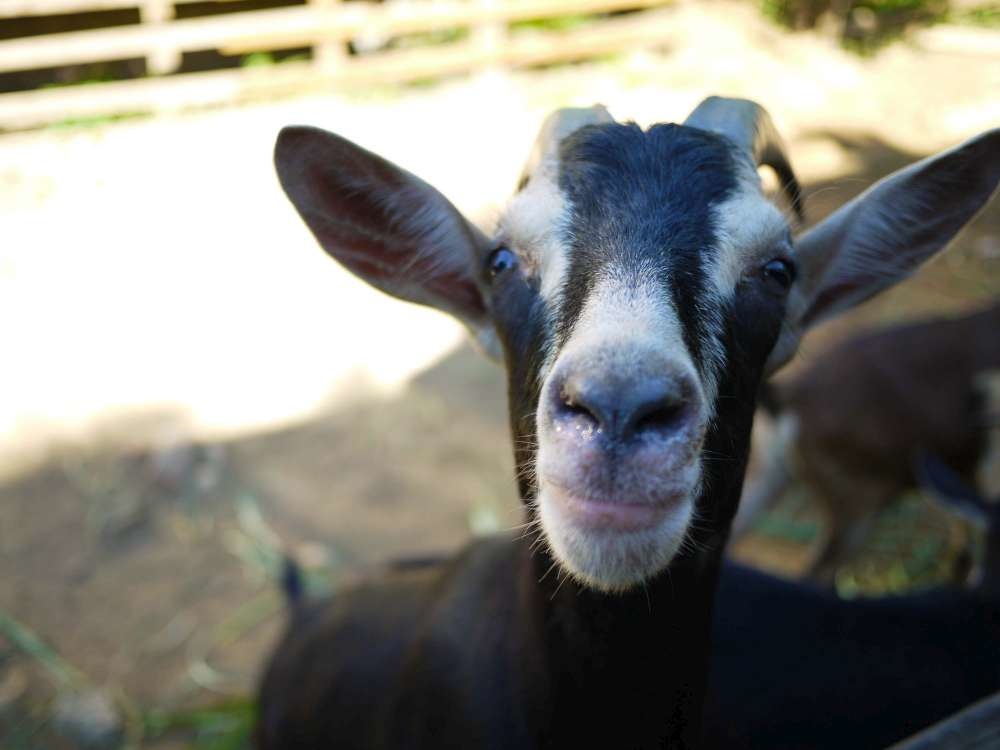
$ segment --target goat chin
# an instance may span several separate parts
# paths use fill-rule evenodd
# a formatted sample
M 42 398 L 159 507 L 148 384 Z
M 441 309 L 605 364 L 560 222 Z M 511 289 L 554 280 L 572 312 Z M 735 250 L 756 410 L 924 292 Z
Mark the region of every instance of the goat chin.
M 539 492 L 538 507 L 542 530 L 550 550 L 563 571 L 585 585 L 606 592 L 624 591 L 639 585 L 666 568 L 683 545 L 693 514 L 694 503 L 690 496 L 669 497 L 667 502 L 638 504 L 581 500 L 558 488 L 548 487 Z

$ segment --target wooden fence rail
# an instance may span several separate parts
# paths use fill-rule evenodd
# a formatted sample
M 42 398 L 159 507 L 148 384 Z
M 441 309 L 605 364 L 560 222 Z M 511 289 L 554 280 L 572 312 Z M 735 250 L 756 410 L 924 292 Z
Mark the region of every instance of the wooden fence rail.
M 99 11 L 130 9 L 138 8 L 143 5 L 143 0 L 0 0 L 0 18 L 13 18 L 94 12 Z M 171 4 L 176 5 L 197 2 L 201 2 L 205 0 L 172 0 Z M 231 0 L 215 0 L 224 3 Z
M 50 9 L 139 7 L 143 22 L 134 25 L 46 35 L 0 41 L 0 73 L 145 57 L 149 73 L 160 74 L 175 70 L 184 52 L 215 49 L 226 55 L 304 47 L 313 48 L 313 60 L 261 69 L 231 70 L 147 78 L 86 86 L 0 94 L 0 128 L 18 128 L 63 118 L 182 107 L 187 93 L 192 107 L 296 90 L 409 80 L 453 74 L 493 66 L 520 66 L 575 60 L 663 42 L 665 33 L 665 0 L 440 0 L 382 4 L 371 2 L 341 3 L 334 0 L 311 0 L 307 5 L 228 13 L 198 18 L 174 19 L 171 0 L 0 0 L 0 17 L 13 15 L 28 5 Z M 346 56 L 346 41 L 373 33 L 385 37 L 468 27 L 473 32 L 456 42 Z M 542 31 L 526 34 L 506 34 L 506 24 L 519 21 L 610 13 L 625 10 L 642 12 L 598 20 L 569 31 Z
M 172 21 L 168 24 L 146 24 L 48 35 L 0 42 L 0 71 L 20 70 L 143 56 L 150 47 L 157 46 L 181 52 L 217 48 L 234 53 L 311 45 L 318 40 L 346 40 L 365 32 L 395 35 L 503 21 L 515 21 L 570 13 L 579 14 L 647 7 L 662 4 L 662 0 L 508 0 L 501 4 L 484 6 L 466 2 L 389 5 L 355 3 L 330 6 L 303 6 L 263 10 Z

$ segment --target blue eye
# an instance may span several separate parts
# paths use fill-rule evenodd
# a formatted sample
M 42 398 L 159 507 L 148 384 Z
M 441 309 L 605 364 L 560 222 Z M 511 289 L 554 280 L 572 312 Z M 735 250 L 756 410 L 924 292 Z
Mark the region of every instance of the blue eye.
M 487 260 L 487 265 L 489 273 L 491 279 L 494 279 L 504 272 L 516 266 L 517 260 L 513 252 L 507 247 L 502 246 L 492 251 Z
M 771 260 L 762 267 L 762 274 L 765 280 L 775 289 L 783 292 L 787 291 L 795 280 L 796 276 L 796 270 L 794 264 L 789 260 L 780 258 L 776 258 Z

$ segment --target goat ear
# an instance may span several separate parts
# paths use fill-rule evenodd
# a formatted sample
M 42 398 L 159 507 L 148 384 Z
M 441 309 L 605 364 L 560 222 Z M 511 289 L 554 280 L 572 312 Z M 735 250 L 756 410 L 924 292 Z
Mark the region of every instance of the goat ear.
M 455 315 L 483 340 L 485 331 L 492 330 L 485 301 L 476 280 L 479 259 L 488 247 L 488 241 L 441 193 L 409 172 L 335 134 L 311 127 L 292 126 L 282 129 L 276 142 L 274 159 L 281 186 L 325 251 L 356 275 L 382 291 L 408 301 L 433 306 Z
M 885 178 L 798 238 L 796 253 L 799 277 L 788 300 L 787 325 L 768 362 L 768 369 L 773 372 L 792 355 L 804 330 L 867 299 L 904 278 L 935 253 L 943 248 L 989 199 L 1000 180 L 1000 129 L 994 129 L 940 154 L 924 159 Z

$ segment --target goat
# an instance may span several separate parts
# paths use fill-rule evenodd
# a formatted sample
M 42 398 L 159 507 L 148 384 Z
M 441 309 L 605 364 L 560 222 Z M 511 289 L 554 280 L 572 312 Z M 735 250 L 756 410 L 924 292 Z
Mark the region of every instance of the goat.
M 942 587 L 925 593 L 843 601 L 826 590 L 774 579 L 734 563 L 725 565 L 720 578 L 713 629 L 711 678 L 706 708 L 706 748 L 733 750 L 741 748 L 794 748 L 801 750 L 884 748 L 1000 688 L 1000 504 L 985 502 L 937 457 L 926 455 L 917 461 L 915 475 L 940 501 L 986 529 L 983 575 L 973 590 Z
M 806 575 L 823 585 L 832 585 L 839 566 L 857 552 L 878 513 L 916 483 L 911 461 L 920 449 L 940 456 L 970 480 L 985 452 L 987 431 L 978 382 L 983 375 L 1000 367 L 1000 300 L 961 317 L 935 318 L 870 332 L 844 341 L 820 356 L 792 380 L 769 384 L 765 407 L 776 413 L 775 438 L 765 451 L 761 472 L 747 483 L 733 530 L 738 536 L 759 511 L 775 502 L 794 479 L 802 479 L 821 506 L 825 520 L 821 535 L 814 544 Z
M 544 123 L 525 177 L 490 239 L 466 220 L 441 194 L 415 176 L 336 135 L 308 127 L 288 127 L 278 137 L 274 160 L 285 191 L 325 251 L 381 291 L 450 312 L 466 325 L 485 351 L 502 358 L 507 373 L 510 427 L 526 521 L 523 533 L 476 541 L 444 563 L 406 566 L 321 604 L 300 604 L 262 679 L 255 739 L 259 750 L 330 747 L 373 748 L 695 747 L 707 680 L 713 594 L 728 530 L 739 499 L 758 384 L 792 354 L 804 328 L 874 294 L 942 248 L 988 199 L 1000 178 L 1000 129 L 894 174 L 793 242 L 787 219 L 761 192 L 757 165 L 773 167 L 798 211 L 800 190 L 768 114 L 754 102 L 711 97 L 698 106 L 682 125 L 617 124 L 603 107 L 557 111 Z

